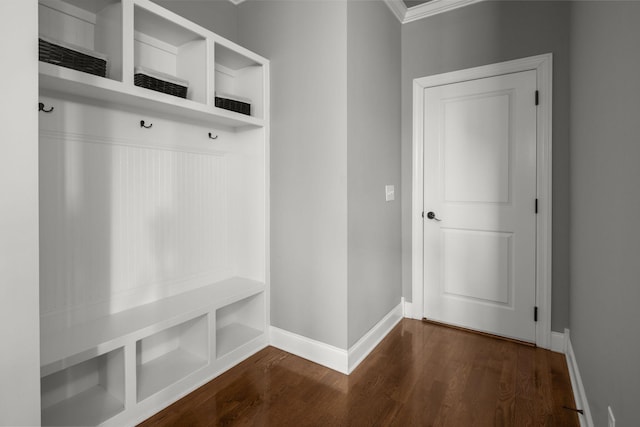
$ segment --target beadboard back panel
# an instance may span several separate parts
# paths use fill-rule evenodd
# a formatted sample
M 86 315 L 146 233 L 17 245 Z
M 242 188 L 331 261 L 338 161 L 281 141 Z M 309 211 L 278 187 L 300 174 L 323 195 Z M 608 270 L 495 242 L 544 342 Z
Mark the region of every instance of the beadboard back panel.
M 251 233 L 265 223 L 254 220 L 264 214 L 264 207 L 255 214 L 246 211 L 257 207 L 240 193 L 247 187 L 261 188 L 264 154 L 249 145 L 220 143 L 214 146 L 200 138 L 207 131 L 158 118 L 146 119 L 154 125 L 151 129 L 140 130 L 130 113 L 85 106 L 53 99 L 51 103 L 65 109 L 66 116 L 75 111 L 85 122 L 61 123 L 51 117 L 41 118 L 40 143 L 41 317 L 69 314 L 73 323 L 120 311 L 239 275 L 263 280 L 265 270 L 254 267 L 264 264 L 264 232 Z M 100 127 L 89 124 L 106 121 L 119 124 L 95 134 Z M 240 159 L 245 157 L 255 159 L 248 168 Z M 264 200 L 264 191 L 254 190 L 258 200 Z M 234 134 L 221 132 L 219 139 L 229 138 Z

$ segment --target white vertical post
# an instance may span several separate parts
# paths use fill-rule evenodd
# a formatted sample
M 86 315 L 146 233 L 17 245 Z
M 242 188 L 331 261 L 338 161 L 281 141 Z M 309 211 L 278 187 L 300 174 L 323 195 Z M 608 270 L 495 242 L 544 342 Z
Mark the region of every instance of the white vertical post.
M 0 103 L 0 201 L 0 341 L 0 425 L 40 425 L 40 380 L 39 311 L 38 168 L 38 6 L 37 0 L 3 0 L 0 4 L 0 47 L 6 58 L 11 58 L 0 70 L 4 93 Z

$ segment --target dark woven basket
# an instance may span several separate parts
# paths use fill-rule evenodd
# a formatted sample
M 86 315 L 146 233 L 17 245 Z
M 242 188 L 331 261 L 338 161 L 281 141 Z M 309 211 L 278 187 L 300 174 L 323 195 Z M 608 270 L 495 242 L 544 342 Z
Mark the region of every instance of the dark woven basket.
M 75 70 L 84 72 L 102 77 L 106 77 L 106 68 L 107 62 L 105 59 L 94 57 L 78 51 L 62 46 L 56 44 L 40 38 L 39 41 L 39 60 Z
M 171 95 L 182 98 L 186 98 L 187 94 L 187 87 L 160 79 L 141 73 L 136 73 L 134 76 L 134 85 Z
M 251 104 L 231 99 L 219 97 L 215 97 L 215 106 L 221 108 L 232 111 L 247 115 L 251 115 Z

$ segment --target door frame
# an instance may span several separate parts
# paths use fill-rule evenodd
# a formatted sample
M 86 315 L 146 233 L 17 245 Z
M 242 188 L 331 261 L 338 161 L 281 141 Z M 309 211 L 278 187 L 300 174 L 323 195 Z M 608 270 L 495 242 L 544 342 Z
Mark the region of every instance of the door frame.
M 552 282 L 552 53 L 541 55 L 413 79 L 413 127 L 412 222 L 412 292 L 411 317 L 417 319 L 424 318 L 424 293 L 423 254 L 424 222 L 422 215 L 424 208 L 423 156 L 424 150 L 424 94 L 426 88 L 531 70 L 535 70 L 539 95 L 539 102 L 537 111 L 536 138 L 536 181 L 538 204 L 538 214 L 536 218 L 536 305 L 538 309 L 538 319 L 536 323 L 536 346 L 551 349 L 551 306 Z

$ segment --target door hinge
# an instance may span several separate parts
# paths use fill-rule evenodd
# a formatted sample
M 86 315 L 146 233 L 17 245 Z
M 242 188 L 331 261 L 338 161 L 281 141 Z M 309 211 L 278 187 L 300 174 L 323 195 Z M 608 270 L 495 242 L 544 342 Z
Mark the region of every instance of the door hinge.
M 424 215 L 424 210 L 422 213 L 422 217 L 424 220 L 425 213 Z
M 534 308 L 534 322 L 537 322 L 538 320 L 538 308 L 536 305 Z
M 536 106 L 539 105 L 539 92 L 537 89 L 535 92 L 535 104 Z
M 538 200 L 536 197 L 535 202 L 535 213 L 538 214 Z

